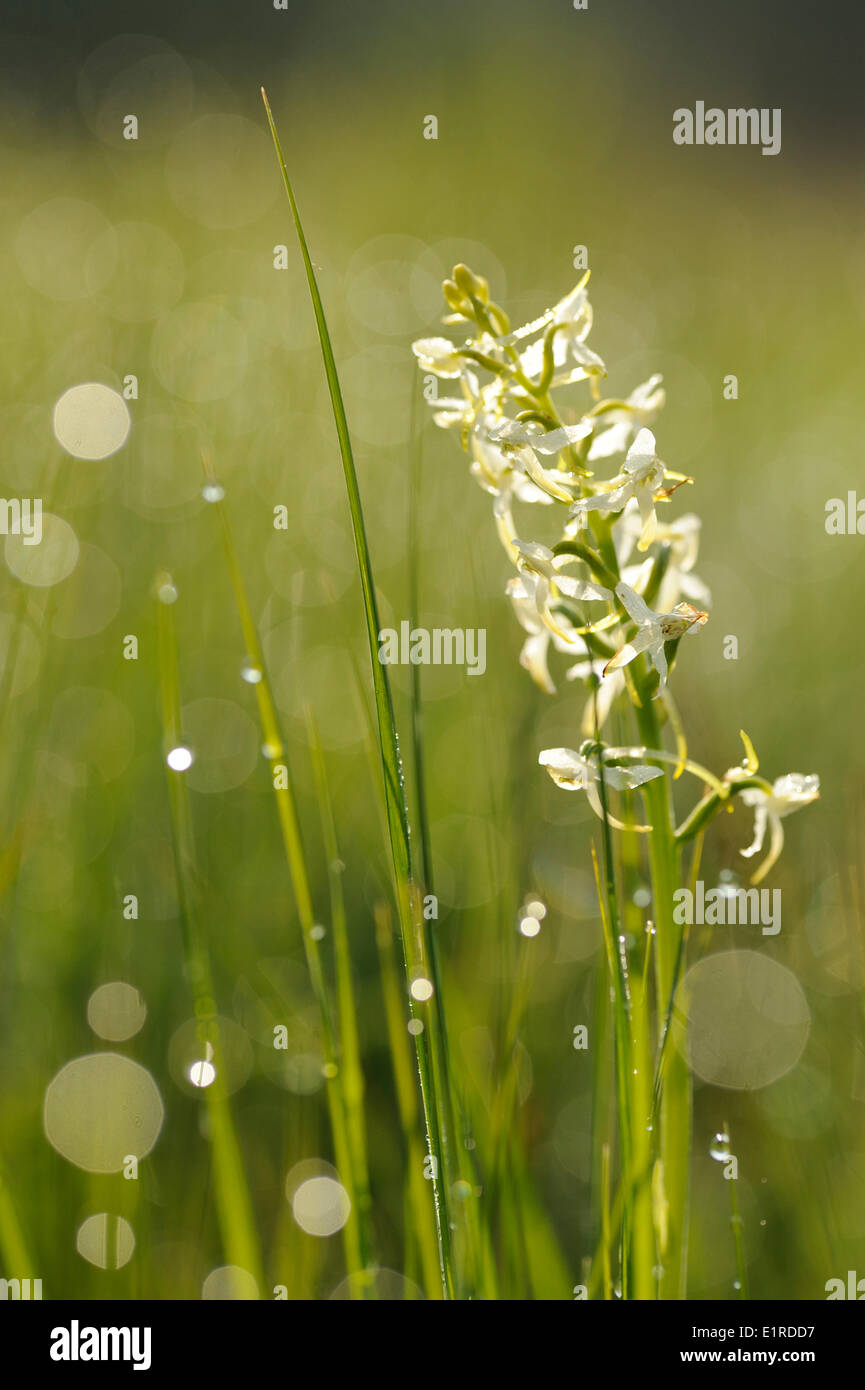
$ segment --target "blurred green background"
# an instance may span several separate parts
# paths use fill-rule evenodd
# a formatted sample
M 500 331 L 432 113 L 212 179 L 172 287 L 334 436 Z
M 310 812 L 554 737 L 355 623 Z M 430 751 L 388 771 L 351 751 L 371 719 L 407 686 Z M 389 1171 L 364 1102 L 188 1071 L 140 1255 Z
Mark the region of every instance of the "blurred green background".
M 131 35 L 110 6 L 7 8 L 0 83 L 2 496 L 38 496 L 75 529 L 78 565 L 56 585 L 25 584 L 4 564 L 0 581 L 0 659 L 4 673 L 0 778 L 0 1158 L 47 1297 L 195 1297 L 220 1258 L 197 1095 L 170 1050 L 192 1009 L 183 967 L 160 722 L 153 577 L 173 573 L 185 731 L 197 758 L 189 779 L 220 1013 L 238 1023 L 236 1115 L 270 1279 L 300 1296 L 328 1297 L 343 1277 L 339 1243 L 304 1235 L 292 1221 L 283 1182 L 295 1163 L 329 1153 L 316 1022 L 237 622 L 216 517 L 200 497 L 203 444 L 223 485 L 300 792 L 318 911 L 326 921 L 326 883 L 302 706 L 313 702 L 335 795 L 364 1050 L 376 1228 L 383 1265 L 400 1269 L 403 1155 L 380 999 L 372 910 L 388 890 L 388 867 L 349 652 L 368 671 L 351 529 L 311 311 L 258 93 L 268 86 L 316 265 L 344 387 L 385 624 L 408 617 L 407 531 L 415 338 L 438 331 L 441 280 L 460 259 L 484 275 L 516 325 L 572 288 L 574 246 L 588 247 L 596 349 L 609 366 L 609 395 L 663 372 L 668 403 L 656 426 L 660 457 L 697 480 L 669 508 L 704 518 L 698 572 L 714 591 L 710 626 L 681 656 L 674 686 L 694 756 L 720 773 L 741 758 L 740 727 L 754 740 L 766 775 L 819 772 L 823 800 L 788 824 L 788 849 L 767 885 L 783 889 L 784 927 L 777 938 L 734 926 L 707 931 L 700 950 L 752 947 L 792 968 L 811 1010 L 810 1040 L 798 1066 L 765 1090 L 732 1093 L 696 1084 L 691 1295 L 733 1297 L 728 1195 L 708 1143 L 726 1120 L 739 1157 L 752 1297 L 823 1298 L 825 1281 L 865 1264 L 861 734 L 861 539 L 825 534 L 825 502 L 858 486 L 864 278 L 861 114 L 854 56 L 861 43 L 862 14 L 848 6 L 660 4 L 474 3 L 272 6 L 149 6 Z M 423 624 L 487 629 L 487 675 L 424 668 L 429 802 L 450 1023 L 477 1122 L 513 977 L 518 907 L 535 895 L 550 909 L 532 953 L 519 1112 L 530 1168 L 575 1285 L 598 1234 L 591 1193 L 591 1061 L 571 1046 L 574 1025 L 591 1021 L 600 932 L 588 850 L 592 812 L 554 788 L 536 762 L 541 747 L 578 743 L 583 690 L 542 696 L 517 663 L 522 638 L 503 593 L 509 574 L 482 495 L 453 439 L 424 421 L 418 569 Z M 151 1071 L 166 1107 L 162 1134 L 137 1183 L 82 1172 L 45 1142 L 41 1112 L 47 1084 L 71 1058 L 114 1046 Z M 139 381 L 127 444 L 102 463 L 71 458 L 52 436 L 53 405 L 68 387 L 95 380 L 120 389 L 129 373 Z M 783 149 L 674 147 L 672 111 L 696 102 L 783 108 Z M 128 1043 L 108 1044 L 88 1028 L 87 1001 L 99 984 L 119 979 L 142 991 L 148 1020 Z M 99 1211 L 128 1211 L 138 1250 L 122 1271 L 102 1271 L 75 1253 L 80 1222 Z M 741 869 L 751 816 L 740 808 L 708 836 L 702 876 Z M 291 1022 L 291 1058 L 274 1062 L 272 1022 Z M 406 718 L 407 670 L 393 667 L 400 719 Z M 139 636 L 139 660 L 122 659 L 124 635 Z M 126 114 L 139 117 L 138 141 L 121 138 Z M 138 895 L 139 919 L 123 919 L 124 895 Z M 738 661 L 723 659 L 725 635 L 738 636 Z M 726 374 L 738 376 L 739 399 L 722 398 Z M 273 529 L 273 507 L 288 507 L 288 530 Z M 274 270 L 274 246 L 285 243 L 289 268 Z M 438 117 L 438 140 L 422 138 L 428 114 Z

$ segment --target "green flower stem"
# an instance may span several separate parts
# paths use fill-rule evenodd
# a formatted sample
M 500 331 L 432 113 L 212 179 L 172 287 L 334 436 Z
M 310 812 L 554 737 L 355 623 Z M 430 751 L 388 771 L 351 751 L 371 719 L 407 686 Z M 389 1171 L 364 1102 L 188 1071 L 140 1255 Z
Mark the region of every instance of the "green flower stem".
M 621 1172 L 629 1175 L 632 1171 L 632 1136 L 629 1076 L 631 1069 L 631 1021 L 626 958 L 619 939 L 617 903 L 613 873 L 610 829 L 606 816 L 606 790 L 601 776 L 600 792 L 604 816 L 603 851 L 603 877 L 594 846 L 592 852 L 607 962 L 613 997 L 614 1031 L 614 1064 L 618 1117 Z M 632 1221 L 632 1191 L 629 1186 L 621 1217 L 623 1251 L 621 1277 L 621 1295 L 626 1300 L 631 1297 L 631 1269 L 630 1252 Z
M 721 791 L 714 791 L 702 799 L 692 810 L 675 832 L 676 841 L 681 845 L 693 838 L 706 827 L 722 807 L 726 804 L 739 792 L 749 787 L 756 787 L 771 795 L 772 787 L 763 777 L 751 776 L 740 780 L 723 784 Z
M 686 1291 L 687 1225 L 691 1131 L 691 1075 L 684 1060 L 675 1048 L 667 1060 L 661 1099 L 659 1152 L 668 1211 L 667 1250 L 660 1252 L 663 1272 L 659 1281 L 659 1296 L 667 1301 L 684 1299 Z M 673 989 L 681 932 L 673 917 L 674 894 L 680 882 L 679 847 L 674 834 L 670 780 L 667 776 L 647 782 L 642 788 L 647 817 L 654 830 L 648 838 L 656 937 L 656 986 L 659 1011 L 665 1008 Z M 643 662 L 644 674 L 635 678 L 642 703 L 634 708 L 640 735 L 649 748 L 659 746 L 661 731 L 655 704 L 646 694 L 647 671 Z
M 647 1302 L 655 1297 L 657 1259 L 651 1184 L 653 1161 L 653 1132 L 651 1126 L 653 1079 L 650 1039 L 650 1006 L 647 971 L 639 980 L 632 975 L 631 1000 L 631 1038 L 630 1065 L 628 1079 L 632 1120 L 632 1168 L 634 1179 L 631 1265 L 632 1269 L 631 1298 Z M 653 938 L 649 937 L 647 943 L 647 957 Z
M 583 560 L 595 578 L 605 587 L 614 590 L 616 585 L 619 581 L 619 577 L 590 546 L 575 540 L 566 540 L 560 542 L 553 547 L 553 553 L 557 555 L 570 554 Z

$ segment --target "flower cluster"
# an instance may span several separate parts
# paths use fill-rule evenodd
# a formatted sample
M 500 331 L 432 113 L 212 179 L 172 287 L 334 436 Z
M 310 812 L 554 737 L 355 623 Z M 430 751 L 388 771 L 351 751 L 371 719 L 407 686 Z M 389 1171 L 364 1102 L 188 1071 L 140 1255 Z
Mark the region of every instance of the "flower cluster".
M 422 372 L 451 383 L 445 396 L 431 380 L 425 393 L 439 427 L 458 431 L 474 479 L 491 498 L 496 529 L 515 573 L 505 588 L 525 635 L 519 660 L 540 688 L 551 695 L 557 689 L 550 668 L 551 650 L 568 658 L 565 679 L 583 683 L 589 691 L 581 732 L 596 739 L 617 701 L 629 697 L 635 708 L 655 698 L 675 717 L 666 682 L 681 638 L 697 634 L 708 621 L 712 595 L 695 572 L 701 523 L 693 512 L 668 521 L 663 510 L 674 492 L 693 480 L 660 460 L 652 427 L 666 399 L 660 375 L 653 375 L 624 398 L 605 397 L 600 386 L 607 374 L 603 359 L 586 343 L 594 320 L 587 290 L 588 272 L 570 293 L 533 321 L 513 330 L 505 310 L 492 300 L 486 280 L 459 264 L 442 288 L 449 311 L 443 322 L 466 333 L 460 344 L 443 337 L 423 338 L 412 345 Z M 748 855 L 758 852 L 767 827 L 772 831 L 771 863 L 778 856 L 780 817 L 818 794 L 818 779 L 792 774 L 771 786 L 747 769 L 730 772 L 722 786 L 707 772 L 717 803 L 736 793 L 757 811 L 757 833 Z M 539 757 L 560 787 L 584 790 L 598 815 L 605 814 L 597 782 L 626 791 L 663 774 L 658 767 L 607 768 L 607 756 L 550 748 Z M 561 407 L 554 393 L 577 384 L 586 392 L 580 405 Z M 670 757 L 659 750 L 642 750 L 649 759 Z
M 518 575 L 506 588 L 526 637 L 520 660 L 543 691 L 556 691 L 548 663 L 549 646 L 574 659 L 565 676 L 601 686 L 601 720 L 626 688 L 617 672 L 643 650 L 651 655 L 663 691 L 667 673 L 664 645 L 700 628 L 708 620 L 709 591 L 693 572 L 698 550 L 700 522 L 692 513 L 665 525 L 655 509 L 689 478 L 668 468 L 658 457 L 651 425 L 665 401 L 660 375 L 652 376 L 623 400 L 602 398 L 599 385 L 607 373 L 603 359 L 586 344 L 593 317 L 586 286 L 588 273 L 567 296 L 532 322 L 512 331 L 505 311 L 491 300 L 486 280 L 459 264 L 443 288 L 450 312 L 444 322 L 471 330 L 462 346 L 442 337 L 421 339 L 412 346 L 422 371 L 455 382 L 460 393 L 431 399 L 436 424 L 458 431 L 475 479 L 492 498 L 497 531 Z M 513 520 L 516 504 L 556 509 L 564 509 L 560 534 L 551 549 Z M 578 542 L 590 530 L 595 540 L 609 538 L 613 584 L 601 584 L 594 573 L 574 574 L 572 565 L 588 570 Z M 552 397 L 557 388 L 587 382 L 591 397 L 581 415 L 564 419 Z M 586 625 L 582 604 L 606 602 L 613 610 L 605 621 Z M 660 551 L 664 551 L 664 575 L 655 587 L 658 611 L 649 608 L 646 599 Z M 622 461 L 607 480 L 596 479 L 594 468 L 619 456 Z M 620 637 L 617 648 L 609 648 L 599 634 L 614 629 Z M 682 596 L 704 606 L 678 602 Z M 629 564 L 635 550 L 641 562 Z M 637 630 L 628 638 L 629 621 Z

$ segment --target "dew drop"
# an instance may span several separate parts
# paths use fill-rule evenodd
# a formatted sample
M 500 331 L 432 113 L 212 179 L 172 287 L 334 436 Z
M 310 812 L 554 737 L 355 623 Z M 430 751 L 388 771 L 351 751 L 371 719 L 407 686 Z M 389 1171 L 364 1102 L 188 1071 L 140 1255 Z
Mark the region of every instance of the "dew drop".
M 190 749 L 181 745 L 171 749 L 166 756 L 166 761 L 171 769 L 177 772 L 185 772 L 191 767 L 194 760 L 194 757 Z
M 723 1132 L 716 1132 L 709 1151 L 710 1157 L 717 1161 L 724 1162 L 730 1157 L 730 1152 L 729 1148 L 730 1140 L 729 1135 Z

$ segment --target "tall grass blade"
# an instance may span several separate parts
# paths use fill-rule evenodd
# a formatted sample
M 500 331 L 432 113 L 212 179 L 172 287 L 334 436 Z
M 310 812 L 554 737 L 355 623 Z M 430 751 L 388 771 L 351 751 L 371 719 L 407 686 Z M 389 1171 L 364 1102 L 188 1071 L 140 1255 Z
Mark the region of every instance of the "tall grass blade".
M 278 135 L 266 93 L 262 87 L 262 97 L 308 281 L 343 466 L 360 577 L 376 707 L 379 745 L 383 772 L 390 846 L 406 968 L 410 983 L 419 977 L 431 980 L 432 968 L 428 936 L 413 878 L 408 814 L 391 691 L 385 668 L 378 658 L 379 620 L 374 580 L 355 464 L 337 369 L 320 293 Z M 437 1033 L 437 999 L 431 1008 L 418 1009 L 412 994 L 412 1011 L 425 1026 L 424 1031 L 414 1035 L 430 1151 L 434 1161 L 432 1183 L 436 1210 L 443 1283 L 448 1297 L 455 1293 L 451 1256 L 450 1200 L 443 1137 L 444 1114 L 441 1078 L 436 1075 L 437 1042 L 428 1045 L 428 1033 Z
M 342 1233 L 352 1298 L 365 1298 L 371 1287 L 372 1245 L 368 1179 L 364 1159 L 360 1171 L 355 1170 L 348 1118 L 350 1106 L 345 1093 L 348 1080 L 340 1064 L 340 1052 L 332 1007 L 322 964 L 305 851 L 300 830 L 296 798 L 265 660 L 249 601 L 224 501 L 220 495 L 215 503 L 220 520 L 228 568 L 246 650 L 246 660 L 258 676 L 254 685 L 264 740 L 263 748 L 270 765 L 271 782 L 299 920 L 306 963 L 321 1022 L 328 1109 L 337 1168 L 351 1200 L 351 1211 Z M 214 477 L 209 458 L 203 457 L 205 475 L 212 485 Z
M 215 1201 L 226 1260 L 252 1273 L 262 1291 L 264 1286 L 260 1249 L 245 1172 L 224 1083 L 224 1070 L 209 953 L 202 925 L 199 904 L 199 875 L 196 856 L 189 792 L 184 773 L 171 768 L 166 761 L 166 768 L 176 859 L 176 870 L 188 981 L 192 991 L 202 1044 L 211 1046 L 214 1078 L 204 1089 L 212 1146 Z M 180 745 L 180 694 L 173 610 L 169 603 L 158 602 L 158 642 L 163 734 L 167 750 Z

